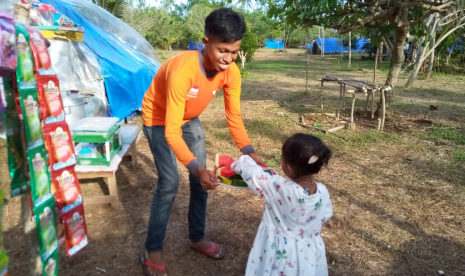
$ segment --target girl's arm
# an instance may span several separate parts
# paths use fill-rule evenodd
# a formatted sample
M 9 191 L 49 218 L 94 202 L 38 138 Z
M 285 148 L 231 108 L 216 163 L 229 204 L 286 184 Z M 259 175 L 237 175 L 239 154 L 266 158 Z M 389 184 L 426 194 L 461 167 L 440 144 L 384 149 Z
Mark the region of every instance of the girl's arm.
M 250 188 L 258 195 L 264 198 L 271 192 L 270 186 L 271 180 L 273 176 L 263 170 L 251 157 L 247 155 L 243 155 L 235 162 L 230 167 L 237 173 L 241 175 L 243 179 Z

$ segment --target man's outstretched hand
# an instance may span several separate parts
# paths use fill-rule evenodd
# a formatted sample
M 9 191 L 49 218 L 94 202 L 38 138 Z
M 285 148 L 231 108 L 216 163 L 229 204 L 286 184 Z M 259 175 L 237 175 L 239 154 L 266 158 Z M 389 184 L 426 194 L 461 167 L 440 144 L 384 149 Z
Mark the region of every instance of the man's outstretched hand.
M 261 158 L 255 153 L 252 153 L 248 155 L 259 165 L 262 166 L 267 166 Z
M 200 179 L 202 188 L 206 190 L 213 190 L 219 185 L 220 181 L 213 172 L 209 170 L 202 167 L 199 167 L 196 171 L 196 176 Z

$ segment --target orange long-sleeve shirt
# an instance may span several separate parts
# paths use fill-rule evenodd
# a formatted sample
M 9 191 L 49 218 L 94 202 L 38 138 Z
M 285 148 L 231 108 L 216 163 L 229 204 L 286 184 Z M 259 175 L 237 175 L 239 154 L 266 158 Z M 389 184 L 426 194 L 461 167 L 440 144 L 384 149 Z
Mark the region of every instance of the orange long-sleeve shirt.
M 245 154 L 254 152 L 244 126 L 240 110 L 241 77 L 239 69 L 235 63 L 231 64 L 228 69 L 213 76 L 207 76 L 202 65 L 202 54 L 198 51 L 188 51 L 171 58 L 162 65 L 153 80 L 144 97 L 142 105 L 143 120 L 144 126 L 165 126 L 165 136 L 168 144 L 178 159 L 193 172 L 199 165 L 196 159 L 182 138 L 182 125 L 201 114 L 219 90 L 223 87 L 226 115 L 229 129 L 236 144 Z

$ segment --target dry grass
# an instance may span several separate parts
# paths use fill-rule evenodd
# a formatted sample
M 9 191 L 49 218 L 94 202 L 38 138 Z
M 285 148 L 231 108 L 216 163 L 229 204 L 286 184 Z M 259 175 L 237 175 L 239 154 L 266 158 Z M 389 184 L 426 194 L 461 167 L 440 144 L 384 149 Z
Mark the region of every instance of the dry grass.
M 347 140 L 316 132 L 331 146 L 335 154 L 329 166 L 318 177 L 330 190 L 334 207 L 334 217 L 323 229 L 331 275 L 435 275 L 438 270 L 444 270 L 447 275 L 465 275 L 465 235 L 464 231 L 465 203 L 465 157 L 463 118 L 465 114 L 465 94 L 462 88 L 465 84 L 465 77 L 437 77 L 432 81 L 418 81 L 415 88 L 396 92 L 393 107 L 394 114 L 388 118 L 384 134 L 372 130 L 373 121 L 358 119 L 355 133 L 344 130 L 336 132 Z M 272 166 L 280 167 L 280 149 L 283 139 L 296 132 L 310 132 L 291 122 L 283 113 L 297 119 L 300 114 L 306 114 L 306 122 L 328 128 L 339 124 L 327 116 L 312 116 L 307 114 L 320 110 L 320 94 L 318 78 L 326 74 L 363 79 L 372 73 L 367 71 L 370 63 L 354 61 L 354 70 L 344 70 L 345 65 L 330 57 L 322 60 L 318 57 L 311 60 L 309 93 L 305 93 L 305 77 L 304 56 L 296 51 L 282 55 L 266 50 L 258 50 L 255 62 L 249 65 L 250 74 L 244 78 L 242 110 L 246 127 L 257 151 Z M 106 206 L 85 205 L 90 241 L 89 246 L 75 257 L 68 258 L 61 254 L 60 275 L 144 275 L 136 258 L 143 249 L 150 206 L 157 179 L 152 157 L 146 141 L 142 139 L 139 144 L 139 167 L 135 168 L 129 163 L 123 163 L 117 175 L 122 207 L 115 211 Z M 187 228 L 187 213 L 189 197 L 188 177 L 186 170 L 180 167 L 181 179 L 180 188 L 172 212 L 165 243 L 166 260 L 169 274 L 176 276 L 195 275 L 230 276 L 243 275 L 249 251 L 262 215 L 263 203 L 249 192 L 233 190 L 222 187 L 210 192 L 206 232 L 208 237 L 224 245 L 229 254 L 223 261 L 214 261 L 191 250 L 188 245 Z M 223 97 L 219 93 L 201 117 L 207 138 L 208 166 L 212 167 L 214 154 L 219 152 L 236 157 L 240 154 L 230 136 L 224 115 Z M 20 204 L 18 199 L 11 199 L 6 207 L 4 221 L 5 244 L 11 259 L 11 275 L 27 275 L 27 256 L 20 223 Z M 336 86 L 324 85 L 324 112 L 334 112 L 337 100 Z M 104 182 L 82 182 L 84 194 L 98 194 L 107 191 Z M 6 174 L 6 164 L 3 157 L 0 168 L 2 175 Z M 439 111 L 429 112 L 429 104 L 439 105 Z M 0 146 L 1 154 L 5 154 L 4 141 Z M 379 79 L 385 78 L 387 71 L 381 71 Z M 132 123 L 140 124 L 139 118 Z M 406 78 L 402 75 L 401 84 Z

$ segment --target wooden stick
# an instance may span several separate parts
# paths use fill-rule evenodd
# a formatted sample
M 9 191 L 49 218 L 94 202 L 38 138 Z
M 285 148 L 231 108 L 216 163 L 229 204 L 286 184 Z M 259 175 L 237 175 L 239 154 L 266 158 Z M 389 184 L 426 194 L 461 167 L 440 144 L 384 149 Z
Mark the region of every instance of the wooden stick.
M 373 81 L 374 84 L 376 81 L 376 74 L 378 62 L 378 56 L 380 51 L 378 50 L 380 50 L 378 46 L 376 53 L 375 60 L 374 74 Z
M 382 118 L 381 131 L 385 130 L 384 129 L 385 120 L 386 116 L 386 106 L 385 95 L 385 91 L 384 89 L 381 91 L 382 95 L 382 111 L 383 109 Z
M 292 118 L 292 117 L 285 113 L 282 113 L 293 122 L 298 125 L 304 128 L 305 128 L 318 131 L 324 133 L 331 134 L 343 140 L 347 141 L 347 139 L 346 138 L 333 133 L 327 131 L 323 129 L 314 127 L 309 125 L 303 125 L 298 122 Z
M 351 117 L 350 129 L 353 130 L 355 129 L 354 119 L 354 115 L 355 99 L 355 91 L 351 90 L 353 91 L 352 94 L 353 100 L 352 100 Z M 351 91 L 350 89 L 348 92 Z
M 363 117 L 366 117 L 367 115 L 367 111 L 369 102 L 370 96 L 372 92 L 369 92 L 367 95 L 365 106 L 363 114 Z
M 372 92 L 371 98 L 372 97 L 371 112 L 371 119 L 374 119 L 374 99 L 376 92 L 374 89 Z
M 346 126 L 342 125 L 341 126 L 335 127 L 327 130 L 327 132 L 332 133 L 344 128 Z

